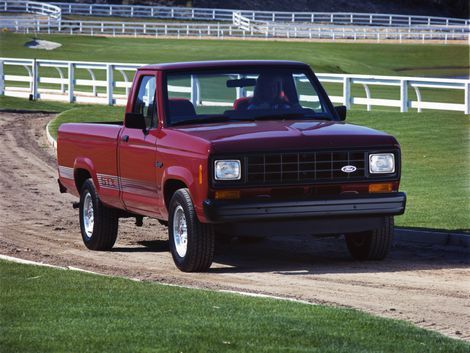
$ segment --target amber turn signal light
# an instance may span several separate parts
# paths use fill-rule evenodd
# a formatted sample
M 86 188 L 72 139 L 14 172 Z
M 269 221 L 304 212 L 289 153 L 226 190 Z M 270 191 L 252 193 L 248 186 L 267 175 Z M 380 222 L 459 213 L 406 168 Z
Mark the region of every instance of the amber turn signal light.
M 391 192 L 393 192 L 393 184 L 391 183 L 379 183 L 377 184 L 370 184 L 368 188 L 370 194 L 371 193 Z
M 225 190 L 221 191 L 216 191 L 215 194 L 215 199 L 220 200 L 235 199 L 239 199 L 240 197 L 240 191 L 228 190 Z

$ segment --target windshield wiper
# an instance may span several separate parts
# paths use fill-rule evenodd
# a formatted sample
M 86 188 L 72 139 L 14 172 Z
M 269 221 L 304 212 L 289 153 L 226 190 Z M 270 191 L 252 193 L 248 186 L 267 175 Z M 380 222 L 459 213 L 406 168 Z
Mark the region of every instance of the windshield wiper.
M 312 114 L 296 113 L 287 113 L 285 114 L 268 114 L 256 116 L 255 116 L 251 118 L 242 119 L 245 120 L 250 120 L 254 121 L 259 120 L 279 120 L 279 118 L 282 120 L 308 119 L 332 120 L 325 117 L 321 115 Z

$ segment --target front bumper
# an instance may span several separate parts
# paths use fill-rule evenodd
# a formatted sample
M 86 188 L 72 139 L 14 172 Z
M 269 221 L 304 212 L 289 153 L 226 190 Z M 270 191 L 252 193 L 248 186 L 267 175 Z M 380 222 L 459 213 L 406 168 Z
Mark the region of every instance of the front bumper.
M 362 195 L 346 195 L 329 198 L 305 200 L 273 201 L 245 201 L 205 200 L 203 204 L 206 219 L 210 222 L 226 222 L 263 221 L 273 219 L 287 219 L 329 217 L 335 217 L 342 216 L 346 217 L 387 216 L 399 215 L 404 213 L 406 202 L 406 194 L 402 192 L 395 192 L 391 193 Z

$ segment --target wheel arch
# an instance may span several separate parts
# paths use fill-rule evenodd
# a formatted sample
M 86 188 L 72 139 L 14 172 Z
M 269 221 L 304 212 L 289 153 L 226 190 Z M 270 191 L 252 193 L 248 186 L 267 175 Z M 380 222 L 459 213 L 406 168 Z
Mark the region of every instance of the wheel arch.
M 170 178 L 165 181 L 163 189 L 164 199 L 165 206 L 168 212 L 170 201 L 172 197 L 176 191 L 182 188 L 188 188 L 188 186 L 183 180 L 176 178 Z
M 181 188 L 187 188 L 192 198 L 194 196 L 194 178 L 192 172 L 185 167 L 181 166 L 171 166 L 166 168 L 162 177 L 163 181 L 163 191 L 165 206 L 166 210 L 168 210 L 170 200 L 175 191 Z
M 77 158 L 74 162 L 74 177 L 75 185 L 79 194 L 83 185 L 83 184 L 87 179 L 92 178 L 94 184 L 98 193 L 99 191 L 99 185 L 95 169 L 93 163 L 90 159 L 86 158 Z

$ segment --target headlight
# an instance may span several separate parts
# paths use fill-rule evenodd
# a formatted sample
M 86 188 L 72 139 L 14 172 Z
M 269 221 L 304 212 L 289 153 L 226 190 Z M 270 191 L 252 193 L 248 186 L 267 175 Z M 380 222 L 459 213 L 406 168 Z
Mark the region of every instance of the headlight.
M 369 154 L 369 172 L 372 174 L 376 174 L 395 173 L 395 159 L 393 153 L 383 153 L 379 154 Z
M 241 164 L 239 160 L 215 160 L 215 180 L 237 180 L 241 179 Z

